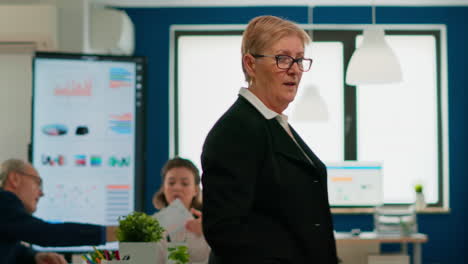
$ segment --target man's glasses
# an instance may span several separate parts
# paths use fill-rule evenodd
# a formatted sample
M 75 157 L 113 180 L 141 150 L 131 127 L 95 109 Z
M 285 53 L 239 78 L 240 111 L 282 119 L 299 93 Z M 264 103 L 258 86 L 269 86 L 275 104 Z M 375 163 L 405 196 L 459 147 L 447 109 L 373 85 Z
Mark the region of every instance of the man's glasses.
M 304 58 L 300 58 L 294 59 L 293 57 L 286 55 L 270 55 L 252 54 L 253 58 L 271 57 L 276 59 L 276 64 L 279 69 L 288 70 L 291 68 L 294 63 L 298 63 L 297 64 L 299 68 L 302 72 L 306 72 L 310 70 L 312 62 L 312 59 Z
M 22 175 L 27 176 L 33 180 L 42 191 L 43 184 L 42 180 L 39 176 L 35 175 L 22 172 L 18 171 L 20 172 L 16 172 Z

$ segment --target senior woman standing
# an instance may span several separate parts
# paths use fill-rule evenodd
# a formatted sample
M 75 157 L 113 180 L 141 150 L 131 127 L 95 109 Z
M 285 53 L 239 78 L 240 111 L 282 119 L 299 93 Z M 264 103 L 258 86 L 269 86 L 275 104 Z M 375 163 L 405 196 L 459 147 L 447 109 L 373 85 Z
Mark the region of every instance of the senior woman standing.
M 234 263 L 309 263 L 332 264 L 337 262 L 336 248 L 327 190 L 326 168 L 289 124 L 283 112 L 294 99 L 303 73 L 309 70 L 313 60 L 304 57 L 304 50 L 310 39 L 306 32 L 290 21 L 272 16 L 260 16 L 251 20 L 243 35 L 242 46 L 242 64 L 248 88 L 241 88 L 238 99 L 217 122 L 209 133 L 205 141 L 202 155 L 204 216 L 203 227 L 205 236 L 215 255 L 217 264 Z

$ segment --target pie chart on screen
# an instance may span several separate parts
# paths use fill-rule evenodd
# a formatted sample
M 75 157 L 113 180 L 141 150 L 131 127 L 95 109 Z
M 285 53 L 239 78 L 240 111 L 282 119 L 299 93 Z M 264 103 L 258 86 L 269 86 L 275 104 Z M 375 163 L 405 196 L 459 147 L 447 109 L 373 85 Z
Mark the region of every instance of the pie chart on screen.
M 42 127 L 42 132 L 47 135 L 52 136 L 59 136 L 66 135 L 68 131 L 68 129 L 65 125 L 59 124 L 50 124 Z

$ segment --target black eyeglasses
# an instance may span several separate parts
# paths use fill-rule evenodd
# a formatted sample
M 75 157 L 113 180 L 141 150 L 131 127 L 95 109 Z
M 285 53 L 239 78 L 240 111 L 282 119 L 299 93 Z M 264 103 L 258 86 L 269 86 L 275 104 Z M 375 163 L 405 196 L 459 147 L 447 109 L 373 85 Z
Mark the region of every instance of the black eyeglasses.
M 290 56 L 286 55 L 270 55 L 252 54 L 253 58 L 271 57 L 276 59 L 276 64 L 279 69 L 288 70 L 291 68 L 294 63 L 298 63 L 297 64 L 299 68 L 302 72 L 306 72 L 310 70 L 312 62 L 312 59 L 306 58 L 298 58 L 296 59 Z
M 38 176 L 31 174 L 26 173 L 19 171 L 16 173 L 18 173 L 22 175 L 30 177 L 37 185 L 42 191 L 43 184 L 42 179 Z

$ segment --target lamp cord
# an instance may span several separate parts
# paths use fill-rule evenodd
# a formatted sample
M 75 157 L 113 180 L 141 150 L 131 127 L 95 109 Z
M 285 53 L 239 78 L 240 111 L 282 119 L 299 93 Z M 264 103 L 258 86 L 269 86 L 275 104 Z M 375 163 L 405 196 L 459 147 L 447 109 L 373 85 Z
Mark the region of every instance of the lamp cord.
M 376 11 L 375 0 L 373 0 L 372 3 L 372 24 L 375 25 L 376 23 Z
M 313 23 L 313 8 L 315 8 L 311 5 L 309 5 L 308 10 L 308 16 L 307 21 L 309 25 L 312 25 Z M 309 35 L 312 40 L 313 35 L 312 37 L 312 29 L 309 29 L 308 32 Z

